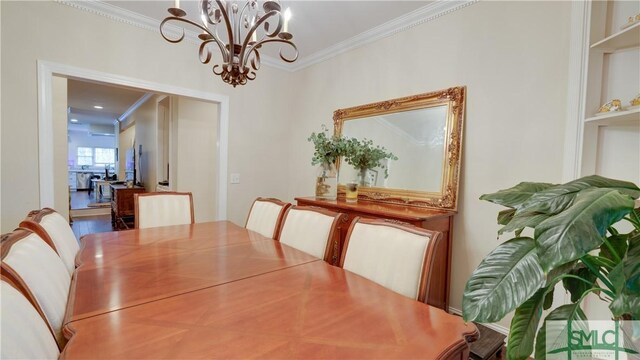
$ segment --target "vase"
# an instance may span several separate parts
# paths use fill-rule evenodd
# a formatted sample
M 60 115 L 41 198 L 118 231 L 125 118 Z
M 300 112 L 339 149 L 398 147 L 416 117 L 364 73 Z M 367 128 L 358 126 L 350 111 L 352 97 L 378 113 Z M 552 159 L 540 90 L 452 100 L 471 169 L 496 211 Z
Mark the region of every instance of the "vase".
M 316 181 L 316 189 L 315 194 L 317 199 L 332 200 L 336 200 L 337 196 L 337 183 L 338 173 L 336 167 L 334 163 L 323 163 L 318 166 Z
M 357 179 L 357 183 L 361 186 L 371 186 L 367 172 L 368 172 L 368 168 L 358 169 Z

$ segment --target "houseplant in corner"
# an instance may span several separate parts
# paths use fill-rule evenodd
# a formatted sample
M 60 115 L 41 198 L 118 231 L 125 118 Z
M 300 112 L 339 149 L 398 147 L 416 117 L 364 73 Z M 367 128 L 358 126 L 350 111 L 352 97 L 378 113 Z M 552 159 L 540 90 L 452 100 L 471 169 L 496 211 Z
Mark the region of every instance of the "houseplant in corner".
M 371 186 L 367 178 L 367 170 L 378 167 L 383 168 L 385 173 L 385 178 L 388 178 L 388 171 L 387 167 L 383 162 L 384 159 L 397 160 L 399 159 L 391 152 L 387 152 L 386 148 L 377 145 L 374 147 L 372 140 L 360 140 L 353 138 L 347 140 L 347 152 L 344 160 L 358 171 L 358 183 L 362 186 Z
M 344 137 L 334 135 L 328 137 L 328 128 L 323 125 L 322 128 L 323 131 L 317 133 L 313 132 L 307 140 L 314 143 L 315 150 L 312 159 L 311 165 L 319 165 L 316 178 L 316 188 L 315 193 L 317 198 L 328 200 L 335 200 L 337 196 L 337 174 L 336 163 L 339 157 L 347 154 L 348 142 Z
M 511 188 L 484 195 L 480 199 L 508 207 L 498 214 L 497 221 L 502 227 L 497 234 L 513 232 L 515 236 L 502 244 L 485 257 L 467 282 L 463 297 L 463 316 L 465 320 L 486 323 L 498 321 L 515 309 L 510 328 L 506 359 L 526 359 L 535 349 L 535 359 L 545 359 L 547 354 L 546 322 L 557 320 L 582 325 L 587 318 L 580 306 L 586 295 L 594 293 L 607 302 L 614 320 L 640 320 L 640 214 L 639 205 L 640 189 L 633 183 L 596 176 L 588 176 L 560 185 L 524 182 Z M 571 302 L 557 307 L 548 314 L 538 331 L 543 311 L 551 308 L 554 288 L 559 282 L 571 296 Z M 532 236 L 522 235 L 527 227 Z

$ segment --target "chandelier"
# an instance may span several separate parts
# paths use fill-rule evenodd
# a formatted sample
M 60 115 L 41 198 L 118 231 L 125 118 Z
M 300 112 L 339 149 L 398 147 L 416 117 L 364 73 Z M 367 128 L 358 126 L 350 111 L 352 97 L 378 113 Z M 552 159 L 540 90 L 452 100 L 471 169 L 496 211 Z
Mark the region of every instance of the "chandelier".
M 199 59 L 204 64 L 208 64 L 212 58 L 212 50 L 219 49 L 222 56 L 222 64 L 214 64 L 212 68 L 213 73 L 222 77 L 223 81 L 233 86 L 244 85 L 250 80 L 254 80 L 260 65 L 260 55 L 259 50 L 263 44 L 279 42 L 291 46 L 294 52 L 293 56 L 289 57 L 284 54 L 281 47 L 279 54 L 282 60 L 289 63 L 294 62 L 298 56 L 298 50 L 296 46 L 291 40 L 293 36 L 288 31 L 288 24 L 291 14 L 289 8 L 282 15 L 280 3 L 276 0 L 263 1 L 261 10 L 257 0 L 246 1 L 241 7 L 236 1 L 212 0 L 199 0 L 201 24 L 185 18 L 186 12 L 180 8 L 180 0 L 175 0 L 175 7 L 167 9 L 171 15 L 164 19 L 160 25 L 160 31 L 163 38 L 170 43 L 180 43 L 186 35 L 183 27 L 181 37 L 171 38 L 165 33 L 166 24 L 174 22 L 186 23 L 195 27 L 202 31 L 197 37 L 202 41 L 199 47 Z

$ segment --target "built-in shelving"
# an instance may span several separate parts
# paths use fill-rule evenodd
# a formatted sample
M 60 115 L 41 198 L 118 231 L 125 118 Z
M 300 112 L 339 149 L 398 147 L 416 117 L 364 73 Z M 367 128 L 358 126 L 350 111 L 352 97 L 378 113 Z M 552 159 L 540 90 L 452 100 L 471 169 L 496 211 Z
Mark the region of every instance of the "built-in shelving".
M 591 45 L 591 49 L 596 50 L 601 50 L 605 52 L 613 52 L 617 50 L 640 46 L 640 22 L 635 24 Z
M 626 111 L 613 112 L 606 114 L 590 117 L 585 119 L 585 123 L 600 125 L 627 125 L 640 124 L 640 107 L 632 110 Z

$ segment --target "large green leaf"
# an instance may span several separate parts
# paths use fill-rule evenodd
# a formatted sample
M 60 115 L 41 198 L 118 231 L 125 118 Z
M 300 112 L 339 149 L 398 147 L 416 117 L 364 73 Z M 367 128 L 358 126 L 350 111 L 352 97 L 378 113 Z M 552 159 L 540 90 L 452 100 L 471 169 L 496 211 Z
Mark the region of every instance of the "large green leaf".
M 572 321 L 572 327 L 586 330 L 584 321 L 587 319 L 584 313 L 577 303 L 573 303 L 571 304 L 563 305 L 555 309 L 546 317 L 540 330 L 536 338 L 535 353 L 535 360 L 542 360 L 546 359 L 547 351 L 547 325 L 549 321 Z M 568 326 L 568 322 L 561 328 L 555 328 L 554 331 L 549 333 L 549 340 L 553 341 L 549 347 L 550 350 L 562 347 L 562 342 L 566 347 L 566 330 Z M 575 320 L 580 320 L 576 322 Z
M 605 188 L 614 189 L 619 191 L 634 198 L 640 197 L 640 190 L 634 183 L 607 178 L 596 175 L 585 177 L 560 185 L 545 189 L 534 194 L 518 208 L 517 214 L 532 213 L 556 214 L 562 211 L 571 205 L 578 192 L 590 188 Z
M 605 244 L 601 245 L 600 250 L 599 256 L 606 258 L 612 261 L 617 264 L 624 256 L 626 254 L 628 247 L 627 241 L 629 237 L 629 234 L 620 234 L 607 237 L 606 240 L 609 244 L 615 253 L 614 255 L 611 248 Z
M 596 188 L 581 190 L 574 200 L 573 205 L 564 211 L 541 222 L 535 229 L 535 237 L 538 247 L 542 267 L 546 272 L 557 266 L 579 258 L 602 244 L 604 235 L 608 227 L 621 219 L 633 209 L 634 202 L 629 196 L 625 195 L 614 189 Z
M 485 194 L 480 197 L 480 200 L 486 200 L 501 205 L 513 208 L 517 208 L 519 206 L 537 192 L 541 191 L 554 185 L 553 184 L 529 182 L 523 182 L 511 188 L 502 190 L 495 193 L 489 194 Z
M 489 254 L 485 258 L 471 276 L 466 285 L 463 297 L 463 316 L 465 321 L 492 322 L 500 320 L 509 312 L 513 310 L 534 294 L 545 282 L 544 274 L 540 266 L 534 239 L 525 237 L 512 239 L 500 245 Z
M 498 213 L 497 222 L 500 225 L 507 225 L 512 219 L 516 211 L 517 210 L 509 208 L 501 211 Z
M 543 305 L 546 298 L 545 293 L 548 288 L 540 288 L 535 294 L 516 309 L 514 316 L 511 322 L 508 341 L 507 354 L 506 358 L 516 360 L 527 359 L 532 353 L 537 330 L 542 314 Z
M 506 232 L 511 232 L 519 230 L 528 227 L 533 228 L 543 221 L 550 217 L 548 216 L 550 215 L 534 213 L 530 214 L 529 213 L 521 215 L 517 215 L 512 218 L 509 223 L 498 231 L 499 236 L 500 235 Z
M 567 277 L 562 280 L 564 288 L 571 294 L 571 302 L 577 302 L 584 293 L 590 289 L 594 287 L 597 276 L 587 268 L 581 264 L 579 266 L 569 272 L 570 275 L 576 276 L 584 280 L 584 281 L 575 278 Z
M 640 320 L 640 232 L 635 232 L 629 239 L 629 247 L 627 252 L 621 263 L 609 273 L 609 277 L 615 288 L 616 292 L 616 296 L 610 306 L 612 313 L 617 317 L 623 314 L 629 314 L 636 320 Z

